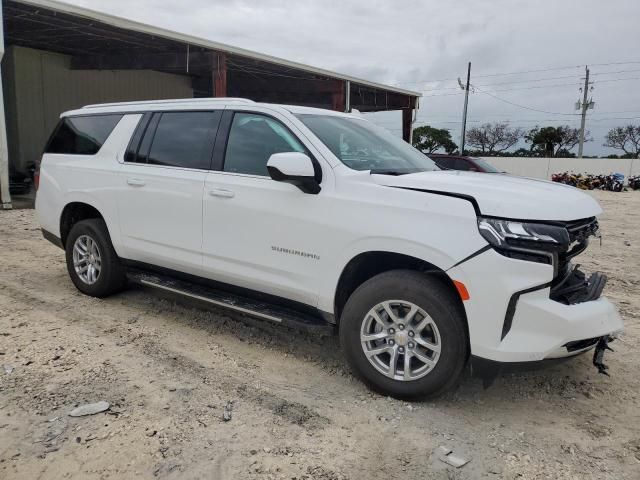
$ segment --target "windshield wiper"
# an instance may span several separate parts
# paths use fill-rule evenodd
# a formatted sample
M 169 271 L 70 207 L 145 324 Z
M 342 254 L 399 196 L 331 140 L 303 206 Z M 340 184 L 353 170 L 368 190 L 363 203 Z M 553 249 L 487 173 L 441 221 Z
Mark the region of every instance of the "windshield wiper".
M 369 174 L 373 174 L 388 175 L 397 176 L 411 173 L 415 173 L 416 172 L 408 170 L 400 171 L 402 170 L 382 169 L 371 169 Z

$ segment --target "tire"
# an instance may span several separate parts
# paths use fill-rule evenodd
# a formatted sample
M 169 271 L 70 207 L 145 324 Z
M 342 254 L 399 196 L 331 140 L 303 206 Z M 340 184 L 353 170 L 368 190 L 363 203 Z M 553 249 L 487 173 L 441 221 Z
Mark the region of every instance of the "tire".
M 120 291 L 126 286 L 126 278 L 125 271 L 112 245 L 106 224 L 102 219 L 95 218 L 80 221 L 73 225 L 66 240 L 65 246 L 67 269 L 72 281 L 78 290 L 87 295 L 97 297 L 105 297 Z M 90 241 L 94 243 L 98 253 L 93 256 L 94 274 L 98 269 L 99 272 L 87 279 L 87 273 L 79 273 L 74 265 L 74 249 L 79 238 L 80 240 L 79 246 L 80 250 Z M 82 262 L 78 265 L 81 271 L 87 266 L 89 262 Z M 97 251 L 92 248 L 93 253 Z
M 349 298 L 343 310 L 339 326 L 341 346 L 352 369 L 370 388 L 383 394 L 406 400 L 437 396 L 452 388 L 457 382 L 467 362 L 469 350 L 469 345 L 466 324 L 461 304 L 453 290 L 440 279 L 419 272 L 407 270 L 395 270 L 380 274 L 363 283 Z M 398 321 L 394 329 L 395 335 L 389 337 L 389 330 L 381 325 L 390 319 L 387 308 L 376 310 L 382 322 L 377 321 L 371 312 L 380 307 L 386 301 Z M 405 355 L 397 356 L 396 364 L 401 370 L 393 369 L 395 378 L 391 378 L 391 352 L 400 352 L 401 345 L 408 357 L 410 373 L 407 380 L 399 379 L 396 375 L 405 375 Z M 382 339 L 367 343 L 361 342 L 361 333 L 388 336 Z M 376 356 L 371 362 L 365 353 L 365 349 L 376 351 L 380 348 L 387 349 L 387 353 Z M 413 306 L 418 307 L 418 313 L 406 322 Z M 420 326 L 429 321 L 423 314 L 431 318 L 429 326 L 419 330 Z M 422 347 L 426 340 L 433 350 Z M 384 363 L 388 356 L 388 368 L 384 373 Z M 426 357 L 431 360 L 431 364 L 421 361 Z M 401 327 L 406 334 L 398 333 Z M 440 352 L 434 351 L 439 344 Z

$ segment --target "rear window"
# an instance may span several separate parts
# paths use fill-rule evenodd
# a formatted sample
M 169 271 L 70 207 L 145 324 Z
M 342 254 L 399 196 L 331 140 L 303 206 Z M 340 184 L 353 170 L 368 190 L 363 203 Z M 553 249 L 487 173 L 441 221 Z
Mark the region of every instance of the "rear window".
M 94 155 L 98 152 L 117 124 L 123 116 L 122 114 L 110 114 L 106 115 L 81 116 L 77 117 L 66 117 L 61 120 L 56 129 L 45 150 L 45 153 L 86 155 Z

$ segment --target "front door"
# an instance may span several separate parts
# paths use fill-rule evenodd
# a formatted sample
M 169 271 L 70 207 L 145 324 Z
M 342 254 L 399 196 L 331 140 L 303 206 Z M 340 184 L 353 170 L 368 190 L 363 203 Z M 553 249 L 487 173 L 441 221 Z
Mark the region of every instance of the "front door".
M 222 170 L 209 172 L 205 182 L 203 222 L 203 261 L 207 276 L 230 284 L 279 296 L 311 305 L 317 304 L 317 283 L 323 263 L 328 260 L 324 254 L 323 230 L 330 173 L 325 169 L 322 191 L 318 195 L 304 193 L 293 185 L 272 180 L 265 165 L 273 153 L 288 152 L 311 153 L 293 132 L 296 127 L 285 119 L 257 112 L 224 112 L 233 116 L 230 125 Z

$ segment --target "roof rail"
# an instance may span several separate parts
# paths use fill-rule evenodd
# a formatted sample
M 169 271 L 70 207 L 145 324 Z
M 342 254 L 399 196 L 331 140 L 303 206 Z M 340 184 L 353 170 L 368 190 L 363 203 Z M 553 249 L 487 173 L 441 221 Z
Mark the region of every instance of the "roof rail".
M 213 103 L 217 102 L 232 103 L 243 103 L 250 104 L 255 103 L 253 100 L 241 98 L 227 97 L 212 97 L 208 98 L 191 98 L 175 99 L 155 100 L 139 101 L 92 104 L 81 107 L 84 109 L 117 106 L 149 105 L 154 104 L 165 104 L 196 103 Z

